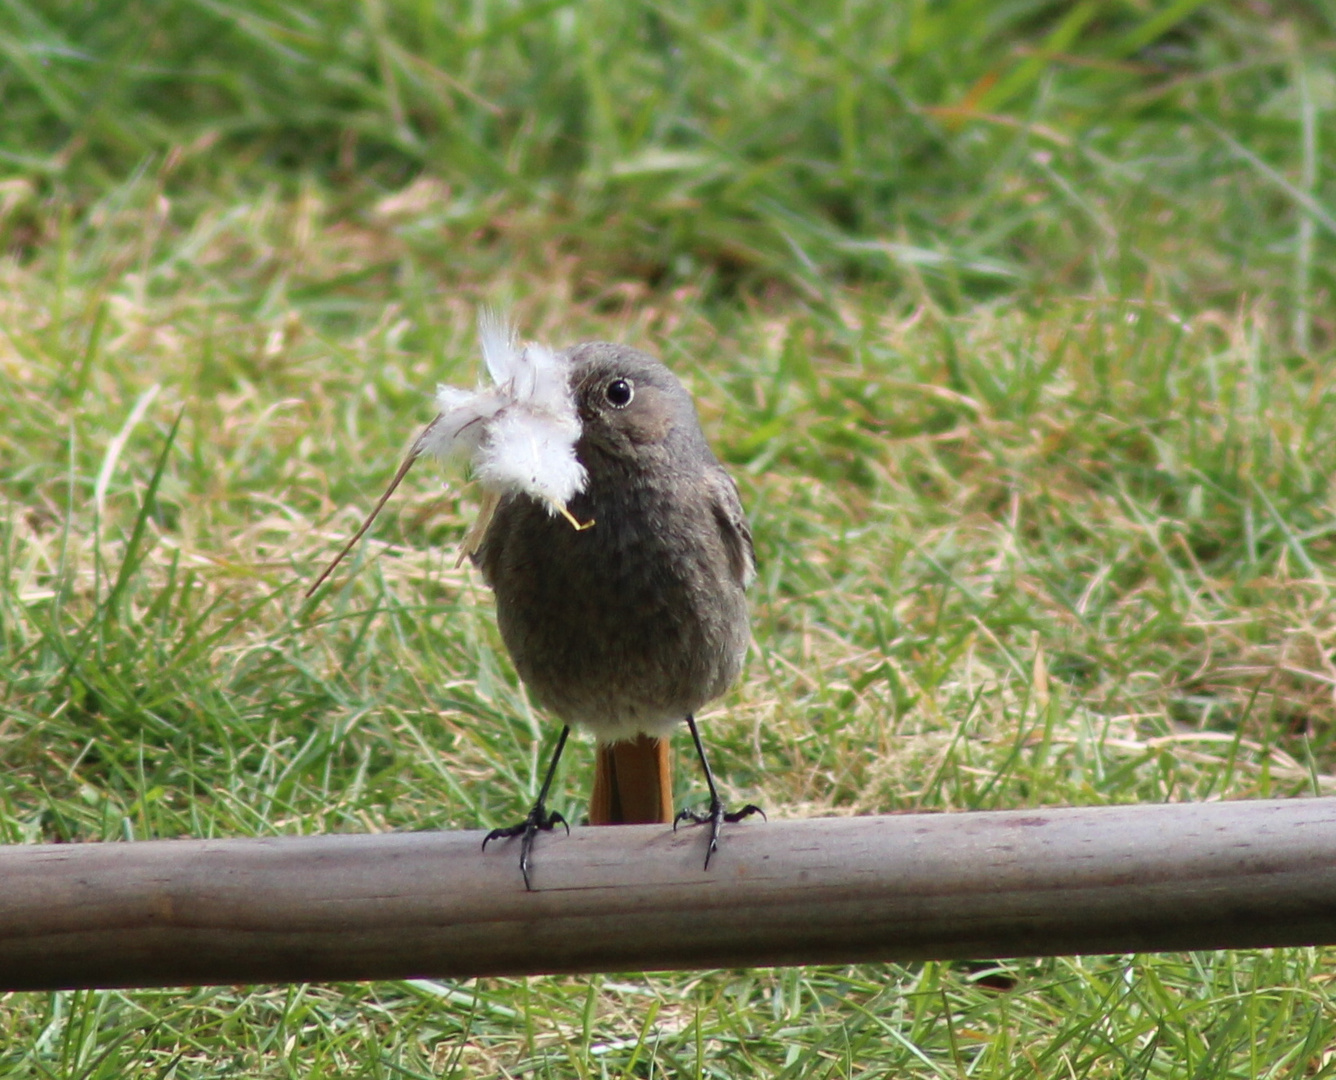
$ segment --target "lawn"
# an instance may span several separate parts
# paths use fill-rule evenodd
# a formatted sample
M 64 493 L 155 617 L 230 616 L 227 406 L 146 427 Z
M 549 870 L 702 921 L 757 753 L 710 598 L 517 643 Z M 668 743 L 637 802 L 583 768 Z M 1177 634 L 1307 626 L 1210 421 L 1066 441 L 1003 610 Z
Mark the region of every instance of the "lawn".
M 701 720 L 725 794 L 781 817 L 1335 794 L 1336 334 L 1330 270 L 1336 235 L 1336 8 L 1324 3 L 1205 2 L 633 3 L 207 0 L 36 2 L 0 9 L 0 721 L 0 834 L 6 844 L 491 827 L 519 819 L 532 799 L 557 729 L 528 702 L 498 638 L 488 590 L 455 556 L 480 499 L 466 479 L 419 463 L 358 553 L 314 604 L 303 589 L 356 526 L 431 413 L 434 385 L 478 377 L 477 309 L 505 307 L 527 337 L 557 346 L 597 337 L 659 354 L 693 389 L 708 437 L 739 483 L 757 543 L 753 649 L 740 684 Z M 1336 1072 L 1335 963 L 1320 949 L 357 985 L 11 994 L 0 998 L 0 1076 L 25 1078 L 390 1077 L 1320 1077 Z M 589 794 L 592 744 L 568 748 L 553 805 L 578 822 Z M 684 733 L 678 748 L 680 804 L 703 797 Z

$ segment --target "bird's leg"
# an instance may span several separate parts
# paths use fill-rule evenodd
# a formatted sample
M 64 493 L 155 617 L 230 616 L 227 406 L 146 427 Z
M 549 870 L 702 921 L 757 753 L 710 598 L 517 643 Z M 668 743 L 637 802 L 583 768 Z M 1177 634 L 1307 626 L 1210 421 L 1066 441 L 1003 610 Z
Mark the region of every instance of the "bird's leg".
M 693 716 L 689 714 L 686 719 L 692 738 L 703 768 L 710 797 L 708 809 L 704 811 L 682 810 L 676 816 L 673 823 L 675 832 L 678 823 L 684 820 L 699 824 L 710 822 L 710 837 L 704 864 L 704 868 L 708 870 L 710 859 L 716 848 L 722 822 L 735 823 L 753 814 L 759 814 L 765 819 L 764 811 L 754 804 L 748 804 L 736 811 L 726 812 L 720 799 L 708 760 Z
M 526 889 L 532 891 L 530 879 L 530 855 L 536 834 L 539 830 L 551 831 L 556 824 L 562 824 L 569 835 L 569 824 L 559 812 L 546 810 L 545 802 L 570 730 L 568 725 L 563 727 L 536 801 L 524 820 L 516 825 L 491 830 L 483 840 L 482 847 L 484 851 L 490 841 L 522 836 L 520 866 Z

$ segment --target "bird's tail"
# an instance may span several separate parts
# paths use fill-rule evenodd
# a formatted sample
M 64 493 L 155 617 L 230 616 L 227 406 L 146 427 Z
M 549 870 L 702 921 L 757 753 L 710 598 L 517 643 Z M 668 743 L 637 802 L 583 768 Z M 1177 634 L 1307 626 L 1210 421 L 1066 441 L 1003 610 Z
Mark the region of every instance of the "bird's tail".
M 633 740 L 597 746 L 596 767 L 589 817 L 590 825 L 645 823 L 668 823 L 674 820 L 669 740 L 641 734 Z

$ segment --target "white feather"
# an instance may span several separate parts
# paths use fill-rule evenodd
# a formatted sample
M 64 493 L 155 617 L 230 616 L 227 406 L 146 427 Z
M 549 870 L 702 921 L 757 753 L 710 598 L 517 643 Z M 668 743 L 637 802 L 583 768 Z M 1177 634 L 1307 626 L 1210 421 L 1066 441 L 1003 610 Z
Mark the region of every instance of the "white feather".
M 552 513 L 565 512 L 566 503 L 586 485 L 586 475 L 574 452 L 581 428 L 569 379 L 569 364 L 564 356 L 538 344 L 517 347 L 513 328 L 492 313 L 484 311 L 479 320 L 479 335 L 483 356 L 492 384 L 471 392 L 448 386 L 438 387 L 436 401 L 440 413 L 416 441 L 414 455 L 428 453 L 444 462 L 466 460 L 483 488 L 493 494 L 524 493 L 545 503 Z
M 586 472 L 572 452 L 578 429 L 572 432 L 569 424 L 560 419 L 516 410 L 503 411 L 488 428 L 487 437 L 475 459 L 475 474 L 483 486 L 500 492 L 521 491 L 546 502 L 554 513 L 585 486 Z
M 529 343 L 522 353 L 523 367 L 516 373 L 517 382 L 527 382 L 527 392 L 524 396 L 532 409 L 557 417 L 568 416 L 575 425 L 578 437 L 578 420 L 569 381 L 569 365 L 558 355 L 544 345 Z
M 443 385 L 437 388 L 436 403 L 440 413 L 421 435 L 415 445 L 415 454 L 428 453 L 444 462 L 471 461 L 484 439 L 488 422 L 506 406 L 505 398 L 491 390 L 466 391 Z
M 478 323 L 479 339 L 485 365 L 495 385 L 501 386 L 511 379 L 516 355 L 516 335 L 514 327 L 502 316 L 490 309 L 484 309 L 479 312 Z

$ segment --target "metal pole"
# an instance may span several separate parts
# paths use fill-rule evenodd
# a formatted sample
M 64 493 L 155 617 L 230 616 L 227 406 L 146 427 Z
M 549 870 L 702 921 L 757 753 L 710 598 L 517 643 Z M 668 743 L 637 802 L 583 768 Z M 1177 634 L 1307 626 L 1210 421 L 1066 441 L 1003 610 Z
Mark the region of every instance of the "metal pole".
M 740 823 L 726 829 L 709 871 L 702 871 L 704 831 L 656 826 L 584 828 L 540 838 L 534 853 L 533 892 L 525 892 L 513 843 L 494 844 L 480 852 L 481 832 L 0 847 L 0 990 L 441 977 L 1252 947 L 1336 943 L 1336 798 L 1280 801 L 1035 810 Z

